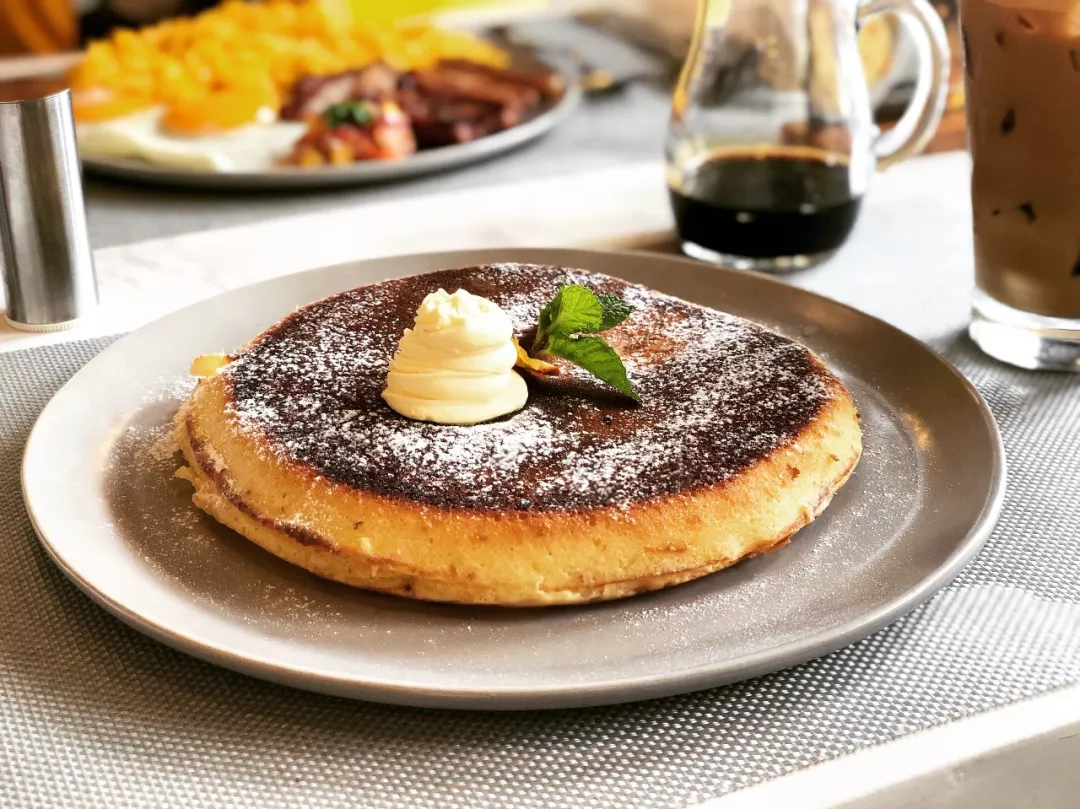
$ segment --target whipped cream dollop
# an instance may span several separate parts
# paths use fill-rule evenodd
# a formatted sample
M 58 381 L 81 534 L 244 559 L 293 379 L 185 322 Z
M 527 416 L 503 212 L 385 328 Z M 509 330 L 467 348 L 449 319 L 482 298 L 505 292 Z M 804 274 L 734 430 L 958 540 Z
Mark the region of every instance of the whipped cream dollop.
M 389 368 L 387 386 L 382 395 L 389 406 L 400 414 L 413 419 L 451 425 L 471 425 L 492 419 L 523 408 L 527 398 L 527 387 L 523 378 L 513 370 L 518 355 L 512 339 L 513 328 L 509 316 L 494 302 L 460 289 L 452 294 L 440 289 L 425 297 L 417 311 L 414 328 L 405 330 Z

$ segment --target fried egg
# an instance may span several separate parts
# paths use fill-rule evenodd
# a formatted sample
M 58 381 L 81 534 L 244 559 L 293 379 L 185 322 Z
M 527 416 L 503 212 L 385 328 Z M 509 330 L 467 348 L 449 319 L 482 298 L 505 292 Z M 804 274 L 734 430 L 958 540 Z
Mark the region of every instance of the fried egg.
M 257 122 L 207 135 L 187 136 L 170 132 L 161 126 L 165 108 L 157 107 L 94 123 L 79 123 L 76 128 L 78 147 L 83 158 L 137 158 L 152 164 L 195 171 L 230 172 L 262 171 L 273 167 L 279 158 L 287 155 L 296 141 L 305 133 L 305 123 L 280 121 Z

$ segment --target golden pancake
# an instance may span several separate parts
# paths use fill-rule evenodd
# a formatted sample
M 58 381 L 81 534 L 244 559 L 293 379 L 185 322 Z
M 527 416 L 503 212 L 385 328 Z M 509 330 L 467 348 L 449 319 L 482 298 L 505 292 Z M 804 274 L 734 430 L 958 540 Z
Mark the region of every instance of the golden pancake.
M 194 484 L 196 505 L 270 552 L 323 577 L 363 588 L 434 601 L 525 606 L 576 603 L 617 598 L 686 582 L 784 544 L 823 510 L 858 462 L 862 444 L 858 415 L 849 392 L 809 349 L 748 321 L 601 275 L 557 267 L 504 264 L 453 270 L 387 281 L 331 296 L 292 313 L 237 353 L 220 372 L 201 380 L 176 417 L 176 433 L 187 464 L 177 473 Z M 517 336 L 527 341 L 540 309 L 565 278 L 598 291 L 618 294 L 638 308 L 627 321 L 604 335 L 622 357 L 643 404 L 635 405 L 580 369 L 563 363 L 560 376 L 529 378 L 530 399 L 522 411 L 482 425 L 452 426 L 412 421 L 392 411 L 381 399 L 390 358 L 424 296 L 437 289 L 464 290 L 493 300 L 511 316 Z

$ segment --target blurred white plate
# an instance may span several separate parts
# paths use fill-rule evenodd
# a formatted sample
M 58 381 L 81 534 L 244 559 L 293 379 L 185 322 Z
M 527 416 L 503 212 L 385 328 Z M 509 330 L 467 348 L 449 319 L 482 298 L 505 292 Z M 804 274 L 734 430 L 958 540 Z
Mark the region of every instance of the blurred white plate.
M 237 190 L 319 188 L 361 185 L 400 180 L 462 167 L 512 151 L 545 135 L 570 115 L 580 102 L 582 93 L 575 76 L 564 70 L 558 70 L 564 76 L 566 89 L 560 97 L 550 102 L 531 118 L 516 126 L 470 142 L 422 151 L 403 159 L 359 162 L 350 165 L 309 168 L 282 166 L 259 171 L 227 172 L 199 171 L 155 165 L 139 159 L 86 157 L 82 161 L 85 169 L 94 174 L 154 185 Z

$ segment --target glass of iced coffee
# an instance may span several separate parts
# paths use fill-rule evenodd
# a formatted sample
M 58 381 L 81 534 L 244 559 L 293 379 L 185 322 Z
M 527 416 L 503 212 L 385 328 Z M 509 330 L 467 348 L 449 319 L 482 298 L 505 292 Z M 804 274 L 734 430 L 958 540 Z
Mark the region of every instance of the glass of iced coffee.
M 973 163 L 972 194 L 977 288 L 969 334 L 987 354 L 1021 367 L 1080 371 L 1080 0 L 961 0 L 969 140 Z

